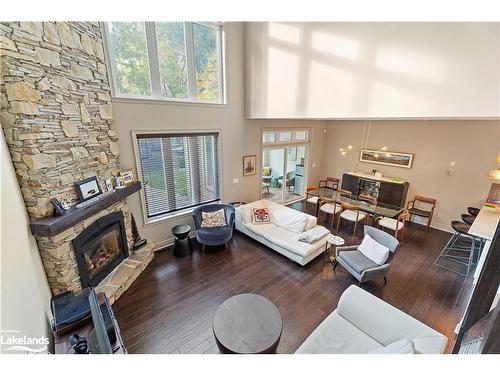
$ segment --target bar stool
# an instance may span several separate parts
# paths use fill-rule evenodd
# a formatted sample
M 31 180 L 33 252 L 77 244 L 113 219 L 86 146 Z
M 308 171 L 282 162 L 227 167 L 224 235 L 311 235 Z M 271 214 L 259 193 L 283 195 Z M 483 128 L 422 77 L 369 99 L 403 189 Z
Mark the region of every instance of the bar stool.
M 476 249 L 476 242 L 479 241 L 479 245 L 477 249 L 479 253 L 481 246 L 482 240 L 475 236 L 469 234 L 470 225 L 459 221 L 452 221 L 451 225 L 455 232 L 447 243 L 434 263 L 438 267 L 454 272 L 462 276 L 468 276 L 471 266 L 478 262 L 474 262 L 474 256 Z M 463 265 L 466 267 L 466 272 L 462 273 L 457 270 L 438 263 L 439 259 L 443 259 Z M 472 240 L 470 247 L 456 245 L 456 242 L 462 237 Z M 479 254 L 478 255 L 477 259 L 479 259 Z
M 480 210 L 479 208 L 472 207 L 468 207 L 467 209 L 469 213 L 470 214 L 474 216 L 477 216 L 479 214 Z
M 461 217 L 462 217 L 462 221 L 467 224 L 472 225 L 476 217 L 476 216 L 469 214 L 462 214 Z

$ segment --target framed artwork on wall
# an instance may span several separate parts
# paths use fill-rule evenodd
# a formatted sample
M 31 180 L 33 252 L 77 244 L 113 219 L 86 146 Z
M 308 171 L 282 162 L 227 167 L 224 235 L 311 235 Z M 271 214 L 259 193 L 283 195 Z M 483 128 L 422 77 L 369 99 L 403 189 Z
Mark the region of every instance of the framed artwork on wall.
M 414 154 L 394 152 L 388 151 L 381 151 L 365 149 L 362 149 L 360 153 L 360 161 L 365 162 L 393 166 L 407 168 L 411 168 L 413 160 Z
M 246 155 L 248 156 L 243 156 L 243 176 L 255 175 L 256 171 L 256 155 Z

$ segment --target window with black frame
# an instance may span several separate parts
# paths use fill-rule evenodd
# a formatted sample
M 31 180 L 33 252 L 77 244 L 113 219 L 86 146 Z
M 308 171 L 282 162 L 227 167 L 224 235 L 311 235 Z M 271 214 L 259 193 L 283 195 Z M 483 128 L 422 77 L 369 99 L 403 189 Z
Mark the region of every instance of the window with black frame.
M 136 134 L 140 169 L 143 185 L 143 193 L 147 218 L 153 218 L 184 210 L 219 200 L 219 167 L 218 163 L 219 135 L 216 131 L 211 133 L 165 134 Z

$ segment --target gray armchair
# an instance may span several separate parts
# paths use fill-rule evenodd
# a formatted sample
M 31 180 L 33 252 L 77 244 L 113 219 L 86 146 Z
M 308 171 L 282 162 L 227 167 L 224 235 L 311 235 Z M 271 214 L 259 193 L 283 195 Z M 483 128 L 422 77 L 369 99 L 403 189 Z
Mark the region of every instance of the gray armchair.
M 367 281 L 382 278 L 384 278 L 385 283 L 388 282 L 386 278 L 392 258 L 399 246 L 399 241 L 391 235 L 381 230 L 365 225 L 364 230 L 365 235 L 369 235 L 371 237 L 377 242 L 387 247 L 390 251 L 390 255 L 385 264 L 381 265 L 374 262 L 365 256 L 359 251 L 357 249 L 359 245 L 351 246 L 337 247 L 336 252 L 336 262 L 333 268 L 334 272 L 336 267 L 339 263 L 358 280 L 360 284 Z

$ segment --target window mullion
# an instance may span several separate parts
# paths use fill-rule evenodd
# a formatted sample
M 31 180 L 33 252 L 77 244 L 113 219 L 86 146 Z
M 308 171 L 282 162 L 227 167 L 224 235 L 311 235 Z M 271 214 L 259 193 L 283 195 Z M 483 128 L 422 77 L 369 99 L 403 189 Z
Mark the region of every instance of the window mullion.
M 160 74 L 158 53 L 156 36 L 155 23 L 153 22 L 146 22 L 145 25 L 147 43 L 149 62 L 151 81 L 152 95 L 157 97 L 161 96 L 161 83 Z
M 188 70 L 188 97 L 190 101 L 196 101 L 197 97 L 196 92 L 196 74 L 194 52 L 193 26 L 192 22 L 185 22 L 186 53 Z

